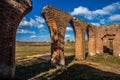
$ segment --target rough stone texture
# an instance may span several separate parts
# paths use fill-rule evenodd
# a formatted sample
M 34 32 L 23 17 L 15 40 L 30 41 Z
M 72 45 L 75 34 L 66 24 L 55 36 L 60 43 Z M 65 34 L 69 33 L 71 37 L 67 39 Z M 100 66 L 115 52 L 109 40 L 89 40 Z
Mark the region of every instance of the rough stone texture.
M 120 25 L 118 24 L 111 24 L 113 25 L 109 25 L 100 27 L 96 27 L 94 26 L 94 28 L 90 28 L 93 27 L 93 25 L 90 25 L 88 28 L 89 40 L 88 44 L 89 50 L 88 50 L 90 54 L 93 53 L 97 53 L 99 54 L 104 53 L 108 53 L 119 56 L 120 54 Z
M 116 32 L 116 34 L 113 44 L 113 52 L 115 56 L 120 56 L 120 29 L 119 27 L 117 34 Z M 118 26 L 120 27 L 120 25 Z
M 83 59 L 84 57 L 83 55 L 85 51 L 84 48 L 84 41 L 83 37 L 85 34 L 84 35 L 85 30 L 83 29 L 86 29 L 86 23 L 78 19 L 75 19 L 67 13 L 66 13 L 51 6 L 47 6 L 43 8 L 42 14 L 46 21 L 48 25 L 50 31 L 51 39 L 51 55 L 52 53 L 51 60 L 52 66 L 56 67 L 60 67 L 65 66 L 64 53 L 64 40 L 66 29 L 68 23 L 72 23 L 70 24 L 73 25 L 73 28 L 75 32 L 76 38 L 76 58 Z
M 87 29 L 88 35 L 88 49 L 89 55 L 93 56 L 94 55 L 96 54 L 96 27 L 92 25 L 88 25 Z
M 31 2 L 30 0 L 0 0 L 0 77 L 9 78 L 10 78 L 14 77 L 15 73 L 15 41 L 16 31 L 19 24 L 19 23 L 25 14 L 26 14 L 30 11 L 32 7 Z
M 75 55 L 75 60 L 80 60 L 83 59 L 81 60 L 85 59 L 85 35 L 87 27 L 87 23 L 79 19 L 77 19 L 73 18 L 71 22 L 72 25 L 75 33 L 75 52 L 76 50 Z

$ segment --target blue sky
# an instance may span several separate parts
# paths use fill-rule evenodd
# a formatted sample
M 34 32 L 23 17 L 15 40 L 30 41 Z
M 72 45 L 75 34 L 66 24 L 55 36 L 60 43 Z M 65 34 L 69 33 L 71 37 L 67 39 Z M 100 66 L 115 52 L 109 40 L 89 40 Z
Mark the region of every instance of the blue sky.
M 120 0 L 32 0 L 33 6 L 33 7 L 32 11 L 25 16 L 20 23 L 18 28 L 17 30 L 16 39 L 17 41 L 30 42 L 42 42 L 46 41 L 49 42 L 50 40 L 50 33 L 47 25 L 45 21 L 41 15 L 42 8 L 47 5 L 51 5 L 57 8 L 69 13 L 71 15 L 78 18 L 83 20 L 94 25 L 100 26 L 110 24 L 120 24 Z M 68 24 L 66 33 L 65 38 L 65 40 L 71 39 L 69 40 L 74 40 L 74 33 L 72 28 L 70 24 Z

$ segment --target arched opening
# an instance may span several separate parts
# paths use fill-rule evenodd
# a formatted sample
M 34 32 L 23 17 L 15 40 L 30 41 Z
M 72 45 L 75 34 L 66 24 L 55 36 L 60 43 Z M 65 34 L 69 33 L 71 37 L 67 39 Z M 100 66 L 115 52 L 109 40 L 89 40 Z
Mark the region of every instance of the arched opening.
M 86 30 L 84 38 L 85 38 L 85 59 L 87 57 L 89 52 L 88 51 L 88 34 L 87 30 Z
M 32 7 L 32 2 L 29 0 L 26 1 L 22 0 L 20 1 L 16 0 L 12 0 L 8 1 L 9 0 L 5 1 L 1 1 L 0 4 L 0 22 L 1 24 L 0 29 L 1 27 L 0 36 L 0 77 L 12 79 L 10 78 L 14 78 L 15 74 L 15 68 L 16 70 L 15 61 L 15 42 L 16 36 L 15 38 L 17 28 L 21 20 L 27 13 L 31 11 Z
M 64 48 L 64 53 L 66 58 L 65 62 L 66 60 L 66 64 L 70 63 L 73 59 L 75 54 L 75 35 L 73 27 L 71 24 L 72 23 L 68 23 L 67 27 L 66 28 L 65 36 L 64 43 L 65 43 Z
M 41 16 L 36 16 L 32 18 L 30 17 L 26 17 L 26 15 L 21 22 L 19 25 L 18 30 L 17 28 L 16 41 L 16 75 L 19 80 L 19 78 L 21 79 L 25 79 L 25 80 L 29 78 L 34 75 L 36 75 L 43 71 L 44 70 L 45 70 L 49 68 L 50 67 L 50 63 L 49 65 L 48 62 L 50 59 L 50 33 L 47 25 L 44 20 Z M 32 20 L 34 22 L 33 25 L 30 25 L 31 22 L 32 24 Z M 23 24 L 26 23 L 25 22 L 29 24 L 27 25 Z M 45 65 L 45 66 L 43 69 L 42 66 L 43 66 Z M 39 20 L 43 20 L 42 22 Z M 24 18 L 28 18 L 26 19 L 24 19 Z M 42 63 L 45 62 L 47 63 Z M 34 73 L 31 72 L 33 71 Z M 43 70 L 41 70 L 42 68 Z M 29 74 L 30 73 L 32 74 Z

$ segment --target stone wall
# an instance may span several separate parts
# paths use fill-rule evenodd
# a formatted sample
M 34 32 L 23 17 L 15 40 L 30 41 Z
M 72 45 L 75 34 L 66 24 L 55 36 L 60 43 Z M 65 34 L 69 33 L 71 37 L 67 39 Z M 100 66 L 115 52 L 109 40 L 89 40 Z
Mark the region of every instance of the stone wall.
M 75 46 L 76 52 L 76 58 L 77 60 L 82 59 L 84 59 L 85 52 L 84 47 L 85 43 L 84 42 L 84 38 L 87 25 L 87 23 L 81 20 L 77 19 L 74 18 L 67 13 L 57 9 L 51 6 L 47 6 L 43 8 L 42 14 L 46 21 L 46 22 L 48 25 L 50 31 L 51 41 L 51 55 L 52 53 L 51 62 L 52 66 L 56 67 L 60 67 L 65 66 L 64 53 L 64 39 L 67 25 L 69 22 L 72 26 L 74 30 L 75 34 L 76 42 L 75 44 L 76 48 Z
M 107 53 L 115 55 L 119 55 L 120 53 L 119 49 L 120 45 L 120 40 L 119 42 L 120 34 L 119 36 L 120 32 L 119 29 L 120 31 L 120 25 L 118 24 L 113 24 L 111 25 L 103 26 L 99 27 L 91 25 L 89 25 L 88 30 L 89 36 L 89 40 L 88 44 L 89 48 L 89 53 L 91 54 L 96 53 L 100 54 L 105 53 Z M 94 47 L 93 45 L 94 43 Z
M 31 10 L 32 6 L 31 1 L 29 0 L 0 0 L 0 77 L 9 78 L 10 78 L 14 77 L 15 73 L 15 43 L 16 31 L 19 24 L 24 15 L 25 15 Z

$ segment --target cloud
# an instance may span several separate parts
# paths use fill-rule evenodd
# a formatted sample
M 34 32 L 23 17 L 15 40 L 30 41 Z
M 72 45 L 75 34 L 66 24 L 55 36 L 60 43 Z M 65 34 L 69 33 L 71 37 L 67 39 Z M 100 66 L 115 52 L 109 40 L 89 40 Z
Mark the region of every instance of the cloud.
M 105 19 L 101 19 L 100 22 L 100 24 L 103 24 L 101 25 L 105 24 Z
M 70 38 L 70 35 L 65 35 L 65 38 Z
M 32 36 L 29 37 L 31 38 L 36 38 L 37 36 L 36 35 L 32 35 Z
M 27 30 L 22 29 L 18 29 L 17 32 L 17 34 L 36 34 L 36 32 Z
M 73 31 L 72 27 L 67 27 L 66 31 Z
M 28 20 L 27 18 L 23 18 L 19 25 L 20 26 L 27 26 L 32 27 L 43 28 L 44 26 L 45 21 L 42 17 L 38 16 L 35 16 L 35 18 L 31 18 Z
M 109 21 L 116 22 L 120 22 L 120 14 L 116 14 L 114 15 L 113 15 L 109 17 Z
M 83 16 L 88 19 L 91 20 L 97 16 L 111 15 L 113 13 L 117 10 L 120 10 L 120 2 L 115 2 L 117 3 L 113 3 L 109 5 L 102 8 L 103 9 L 99 9 L 92 11 L 90 10 L 86 7 L 80 6 L 76 8 L 74 8 L 74 9 L 70 14 L 74 16 L 77 15 Z
M 100 24 L 98 23 L 90 23 L 96 26 L 100 26 Z
M 35 35 L 31 35 L 30 37 L 22 39 L 22 41 L 28 41 L 29 38 L 29 42 L 39 42 L 50 41 L 50 34 L 47 35 L 41 35 L 39 36 Z
M 80 7 L 74 9 L 72 13 L 71 11 L 71 15 L 80 15 L 85 14 L 86 15 L 91 13 L 88 8 L 82 6 L 78 6 Z

